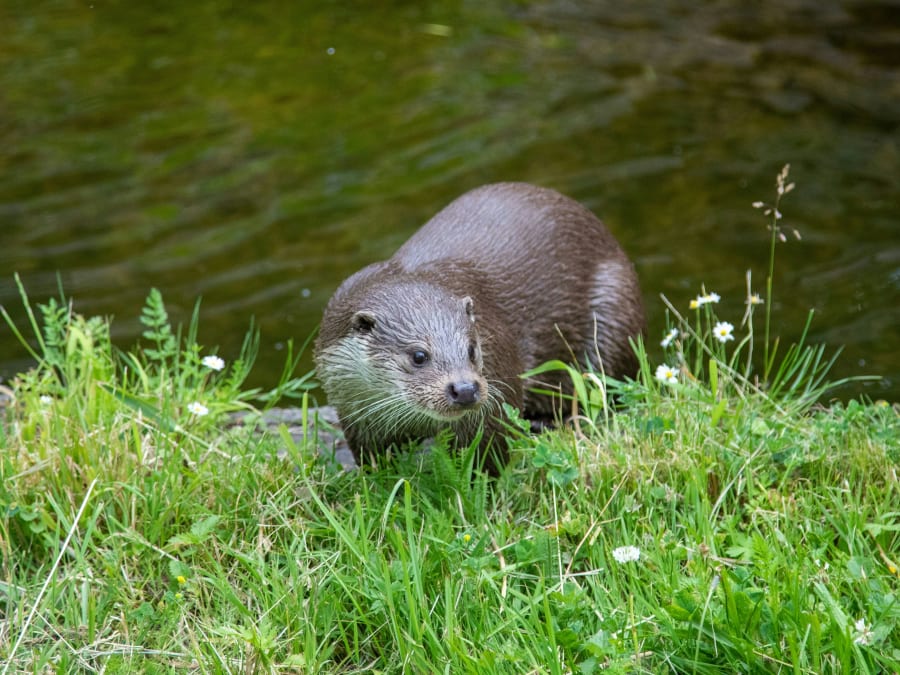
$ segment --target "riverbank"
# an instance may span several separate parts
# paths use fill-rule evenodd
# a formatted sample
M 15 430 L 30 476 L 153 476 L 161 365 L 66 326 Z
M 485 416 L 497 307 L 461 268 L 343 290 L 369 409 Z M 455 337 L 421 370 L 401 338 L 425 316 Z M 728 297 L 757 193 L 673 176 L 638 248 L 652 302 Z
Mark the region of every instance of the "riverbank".
M 70 316 L 60 326 L 59 350 L 47 339 L 42 365 L 11 382 L 0 432 L 1 672 L 453 672 L 503 673 L 692 672 L 897 672 L 900 667 L 900 515 L 900 414 L 886 402 L 818 405 L 794 392 L 774 398 L 713 357 L 699 371 L 653 369 L 645 357 L 640 381 L 608 388 L 598 376 L 571 371 L 580 384 L 578 423 L 533 436 L 525 424 L 511 434 L 511 465 L 494 481 L 472 467 L 473 453 L 451 453 L 439 442 L 427 453 L 401 453 L 377 468 L 348 471 L 321 451 L 334 443 L 302 395 L 297 408 L 259 413 L 249 401 L 266 394 L 241 389 L 241 358 L 230 364 L 195 347 L 168 342 L 159 320 L 144 349 L 120 355 L 109 344 L 107 323 Z M 622 407 L 614 414 L 606 404 L 613 389 Z M 302 392 L 287 378 L 278 390 Z

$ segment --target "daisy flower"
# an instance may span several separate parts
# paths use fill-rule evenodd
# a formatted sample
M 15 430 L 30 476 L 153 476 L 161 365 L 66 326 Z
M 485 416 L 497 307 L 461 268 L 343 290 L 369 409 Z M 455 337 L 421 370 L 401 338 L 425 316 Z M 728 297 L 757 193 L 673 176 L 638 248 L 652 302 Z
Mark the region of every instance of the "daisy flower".
M 675 339 L 678 336 L 679 332 L 677 328 L 672 328 L 666 335 L 660 344 L 664 348 L 668 348 Z
M 723 343 L 734 339 L 733 333 L 734 327 L 730 322 L 718 322 L 713 329 L 713 334 L 717 340 Z
M 225 364 L 224 360 L 217 356 L 213 355 L 208 355 L 202 359 L 201 363 L 205 366 L 211 369 L 216 371 L 220 371 L 224 368 Z
M 187 405 L 187 410 L 192 414 L 198 416 L 204 416 L 208 414 L 209 410 L 206 406 L 201 403 L 195 401 Z
M 612 551 L 612 555 L 616 562 L 620 564 L 625 564 L 625 563 L 638 561 L 640 557 L 640 548 L 633 546 L 624 546 L 616 548 Z
M 671 367 L 665 364 L 661 364 L 656 368 L 655 375 L 656 379 L 667 384 L 673 384 L 677 382 L 677 371 Z
M 709 292 L 698 296 L 690 302 L 690 309 L 697 309 L 703 305 L 712 303 L 713 304 L 717 303 L 721 300 L 721 296 L 714 292 Z
M 855 622 L 854 627 L 856 634 L 854 638 L 854 643 L 862 645 L 868 645 L 872 638 L 873 632 L 870 626 L 867 625 L 864 618 L 862 618 Z

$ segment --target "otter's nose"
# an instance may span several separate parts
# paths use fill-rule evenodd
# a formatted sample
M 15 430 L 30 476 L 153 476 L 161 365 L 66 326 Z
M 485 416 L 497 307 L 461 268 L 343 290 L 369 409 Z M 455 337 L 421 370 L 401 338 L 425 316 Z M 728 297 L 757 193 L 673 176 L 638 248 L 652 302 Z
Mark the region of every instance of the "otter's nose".
M 457 382 L 452 382 L 447 385 L 447 394 L 449 399 L 454 405 L 463 406 L 471 406 L 479 402 L 480 396 L 480 388 L 478 382 L 468 381 L 459 381 Z

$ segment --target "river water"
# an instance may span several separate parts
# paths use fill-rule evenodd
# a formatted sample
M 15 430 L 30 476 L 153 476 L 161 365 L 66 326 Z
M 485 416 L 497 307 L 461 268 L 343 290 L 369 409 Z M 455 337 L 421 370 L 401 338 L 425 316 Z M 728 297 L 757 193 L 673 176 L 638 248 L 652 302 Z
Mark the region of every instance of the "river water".
M 0 303 L 25 325 L 12 274 L 18 271 L 33 302 L 57 294 L 58 279 L 80 313 L 113 316 L 114 337 L 125 347 L 140 333 L 139 309 L 151 286 L 160 288 L 174 319 L 186 321 L 196 298 L 202 296 L 200 340 L 233 358 L 252 315 L 261 324 L 262 345 L 253 383 L 271 386 L 282 366 L 286 339 L 302 342 L 314 329 L 329 296 L 346 275 L 389 254 L 419 225 L 467 188 L 498 180 L 523 180 L 554 187 L 580 200 L 603 218 L 635 261 L 649 310 L 653 359 L 665 324 L 661 293 L 683 310 L 703 286 L 723 296 L 717 312 L 737 325 L 744 310 L 746 269 L 762 292 L 768 253 L 766 221 L 750 203 L 774 198 L 774 176 L 788 161 L 797 187 L 783 202 L 784 226 L 803 235 L 778 247 L 774 303 L 775 328 L 784 340 L 797 339 L 810 309 L 815 310 L 811 339 L 845 349 L 832 375 L 880 374 L 882 382 L 846 388 L 840 394 L 900 400 L 900 4 L 884 1 L 697 2 L 685 0 L 486 2 L 119 2 L 2 0 L 0 9 Z M 0 328 L 0 375 L 7 377 L 30 364 L 4 324 Z

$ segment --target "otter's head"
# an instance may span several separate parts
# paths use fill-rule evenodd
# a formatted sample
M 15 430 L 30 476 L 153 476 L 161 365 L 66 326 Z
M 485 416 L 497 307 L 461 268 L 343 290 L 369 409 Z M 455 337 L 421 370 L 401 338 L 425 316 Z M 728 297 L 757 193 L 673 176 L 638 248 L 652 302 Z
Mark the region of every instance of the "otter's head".
M 458 297 L 427 283 L 395 283 L 366 288 L 356 306 L 346 312 L 341 337 L 321 349 L 317 357 L 319 374 L 329 398 L 345 424 L 358 424 L 385 436 L 424 435 L 473 415 L 482 416 L 490 397 L 484 374 L 481 345 L 477 330 L 474 303 L 470 297 Z

